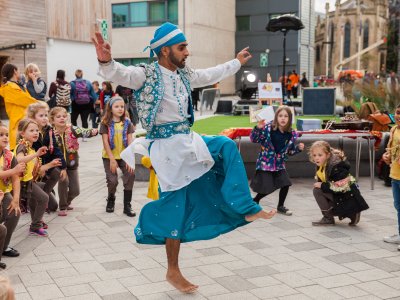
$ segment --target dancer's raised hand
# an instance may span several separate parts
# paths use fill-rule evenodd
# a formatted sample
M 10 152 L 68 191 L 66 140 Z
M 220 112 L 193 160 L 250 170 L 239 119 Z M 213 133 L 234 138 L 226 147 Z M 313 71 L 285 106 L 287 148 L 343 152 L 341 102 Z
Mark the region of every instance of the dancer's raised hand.
M 249 47 L 246 47 L 238 53 L 236 58 L 240 61 L 241 65 L 243 65 L 247 63 L 252 57 L 252 56 L 249 51 Z
M 100 62 L 108 62 L 112 60 L 111 52 L 111 48 L 110 44 L 106 41 L 104 41 L 103 37 L 99 30 L 98 31 L 98 26 L 96 25 L 95 31 L 95 35 L 96 36 L 92 37 L 92 41 L 95 46 L 97 57 Z

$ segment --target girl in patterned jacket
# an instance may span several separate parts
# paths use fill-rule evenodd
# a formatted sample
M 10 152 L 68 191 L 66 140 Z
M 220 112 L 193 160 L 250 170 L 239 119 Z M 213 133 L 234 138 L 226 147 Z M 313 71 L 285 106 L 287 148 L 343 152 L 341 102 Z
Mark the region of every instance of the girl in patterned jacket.
M 304 143 L 299 143 L 296 147 L 295 143 L 298 137 L 298 133 L 292 129 L 291 125 L 293 116 L 289 106 L 281 106 L 277 109 L 273 122 L 260 121 L 252 131 L 250 137 L 252 142 L 261 144 L 261 149 L 256 164 L 256 173 L 250 185 L 253 190 L 257 194 L 253 200 L 258 204 L 262 198 L 280 188 L 279 196 L 279 200 L 276 212 L 287 215 L 292 215 L 292 212 L 284 206 L 291 182 L 285 167 L 285 162 L 288 158 L 288 155 L 293 155 L 301 152 L 304 148 Z
M 60 210 L 58 214 L 60 216 L 67 216 L 67 210 L 72 210 L 71 203 L 73 199 L 77 197 L 80 193 L 79 178 L 78 174 L 79 158 L 78 152 L 79 148 L 78 137 L 87 138 L 96 136 L 98 133 L 98 129 L 90 129 L 80 128 L 67 123 L 68 118 L 68 114 L 66 109 L 62 107 L 55 107 L 50 112 L 50 122 L 55 130 L 55 136 L 57 145 L 63 154 L 67 167 L 67 175 L 66 179 L 58 182 L 59 206 Z

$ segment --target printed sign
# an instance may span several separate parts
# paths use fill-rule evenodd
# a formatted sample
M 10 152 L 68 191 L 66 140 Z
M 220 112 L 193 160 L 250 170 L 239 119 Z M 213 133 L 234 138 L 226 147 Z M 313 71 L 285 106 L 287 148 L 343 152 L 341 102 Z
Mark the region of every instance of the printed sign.
M 258 85 L 259 99 L 282 99 L 282 90 L 281 83 L 277 82 L 271 82 L 273 83 L 265 82 L 259 82 Z

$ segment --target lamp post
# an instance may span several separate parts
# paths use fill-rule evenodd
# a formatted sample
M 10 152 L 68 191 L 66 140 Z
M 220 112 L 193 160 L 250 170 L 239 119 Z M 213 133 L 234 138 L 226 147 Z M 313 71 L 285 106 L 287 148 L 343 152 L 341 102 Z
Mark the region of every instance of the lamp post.
M 303 29 L 304 26 L 299 18 L 294 15 L 289 14 L 285 14 L 271 19 L 268 23 L 266 27 L 267 32 L 268 31 L 274 32 L 278 31 L 282 32 L 284 36 L 283 41 L 283 61 L 282 84 L 282 98 L 284 101 L 286 100 L 285 95 L 286 97 L 285 79 L 286 57 L 286 36 L 289 30 L 293 30 L 297 31 Z

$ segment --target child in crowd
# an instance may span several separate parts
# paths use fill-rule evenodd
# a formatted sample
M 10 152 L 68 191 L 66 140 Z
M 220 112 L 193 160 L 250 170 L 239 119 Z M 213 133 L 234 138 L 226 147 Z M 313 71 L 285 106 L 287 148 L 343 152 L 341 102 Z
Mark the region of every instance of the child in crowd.
M 67 123 L 68 117 L 67 111 L 63 108 L 59 107 L 55 107 L 50 112 L 50 122 L 54 128 L 57 145 L 62 152 L 67 165 L 67 175 L 66 179 L 58 183 L 59 205 L 60 210 L 58 214 L 60 216 L 67 216 L 67 210 L 72 210 L 71 203 L 73 199 L 77 197 L 80 193 L 79 179 L 78 175 L 79 157 L 78 152 L 79 148 L 78 137 L 87 138 L 95 136 L 99 133 L 97 129 L 84 129 Z
M 304 144 L 295 145 L 298 135 L 296 131 L 292 130 L 292 112 L 288 106 L 280 106 L 277 110 L 273 121 L 266 123 L 261 120 L 252 131 L 250 137 L 252 142 L 261 144 L 261 149 L 256 164 L 256 173 L 250 185 L 253 190 L 257 194 L 253 200 L 258 204 L 262 198 L 280 188 L 279 196 L 279 200 L 277 208 L 277 212 L 286 215 L 292 215 L 292 212 L 284 206 L 291 182 L 285 167 L 285 162 L 288 158 L 288 155 L 293 155 L 301 152 L 304 148 Z
M 64 157 L 56 142 L 53 128 L 49 124 L 48 114 L 49 108 L 47 104 L 43 102 L 39 102 L 29 106 L 27 110 L 27 117 L 36 121 L 39 127 L 39 137 L 37 141 L 33 143 L 33 149 L 37 151 L 43 146 L 46 146 L 48 150 L 45 155 L 42 156 L 42 163 L 45 164 L 49 163 L 55 159 L 60 159 L 61 163 L 61 167 L 54 167 L 48 170 L 44 179 L 45 182 L 42 188 L 49 196 L 48 211 L 56 211 L 58 207 L 58 204 L 50 194 L 59 180 L 63 181 L 67 178 L 66 165 Z
M 103 116 L 105 112 L 105 108 L 108 102 L 115 94 L 112 87 L 111 83 L 108 81 L 104 81 L 102 84 L 102 90 L 101 90 L 99 98 L 100 102 L 101 113 Z
M 98 124 L 100 123 L 100 119 L 101 113 L 100 115 L 101 110 L 100 103 L 100 96 L 101 90 L 99 86 L 99 82 L 97 81 L 93 81 L 92 84 L 95 94 L 96 92 L 97 98 L 95 102 L 94 101 L 93 111 L 91 114 L 92 124 L 92 128 L 98 128 Z
M 326 141 L 317 141 L 312 144 L 309 151 L 310 161 L 317 165 L 316 178 L 317 182 L 314 185 L 313 193 L 318 205 L 320 208 L 323 216 L 321 220 L 311 223 L 315 226 L 335 225 L 334 216 L 338 216 L 340 220 L 346 218 L 350 218 L 351 222 L 349 224 L 351 227 L 357 225 L 360 219 L 360 212 L 369 208 L 361 194 L 355 179 L 350 173 L 350 165 L 342 151 L 332 148 Z
M 105 113 L 100 126 L 100 133 L 102 136 L 104 150 L 102 154 L 108 190 L 108 194 L 106 212 L 110 213 L 114 212 L 115 200 L 115 195 L 118 183 L 118 179 L 117 168 L 119 167 L 123 173 L 124 195 L 124 212 L 127 216 L 132 217 L 136 215 L 132 210 L 131 205 L 132 195 L 132 191 L 135 177 L 133 171 L 121 158 L 120 154 L 132 141 L 132 133 L 134 132 L 134 128 L 127 114 L 124 100 L 119 96 L 115 96 L 110 99 L 106 106 Z
M 42 165 L 40 157 L 46 154 L 47 150 L 47 147 L 43 146 L 36 151 L 31 146 L 39 139 L 39 127 L 35 120 L 26 118 L 20 121 L 18 126 L 19 136 L 19 140 L 15 152 L 16 157 L 18 162 L 26 163 L 26 169 L 21 180 L 21 189 L 20 196 L 28 202 L 31 218 L 31 223 L 29 233 L 32 235 L 47 237 L 48 235 L 44 227 L 48 228 L 43 221 L 43 217 L 49 201 L 49 197 L 36 182 L 38 178 L 44 175 L 46 171 L 52 168 L 61 166 L 61 159 L 54 159 L 50 162 L 44 165 Z
M 45 98 L 47 90 L 47 86 L 45 82 L 40 76 L 41 73 L 38 66 L 33 63 L 31 63 L 26 66 L 25 73 L 25 75 L 28 80 L 26 84 L 26 87 L 28 91 L 32 97 L 38 100 L 45 101 Z
M 394 206 L 397 212 L 398 228 L 398 234 L 390 236 L 384 237 L 384 241 L 389 243 L 400 244 L 400 126 L 400 104 L 395 111 L 395 119 L 396 125 L 392 127 L 390 133 L 390 137 L 385 154 L 383 156 L 384 161 L 388 164 L 390 164 L 390 174 L 392 190 L 394 201 Z M 400 245 L 397 249 L 400 250 Z
M 3 256 L 14 257 L 19 256 L 19 252 L 15 249 L 9 247 L 11 237 L 18 223 L 20 215 L 21 214 L 19 201 L 20 197 L 20 180 L 19 175 L 25 171 L 26 165 L 23 163 L 18 163 L 12 152 L 7 149 L 8 143 L 9 143 L 8 130 L 4 124 L 0 122 L 0 165 L 2 167 L 0 171 L 0 189 L 4 194 L 4 195 L 1 205 L 1 214 L 0 223 L 6 227 L 6 235 L 3 247 L 0 250 Z

